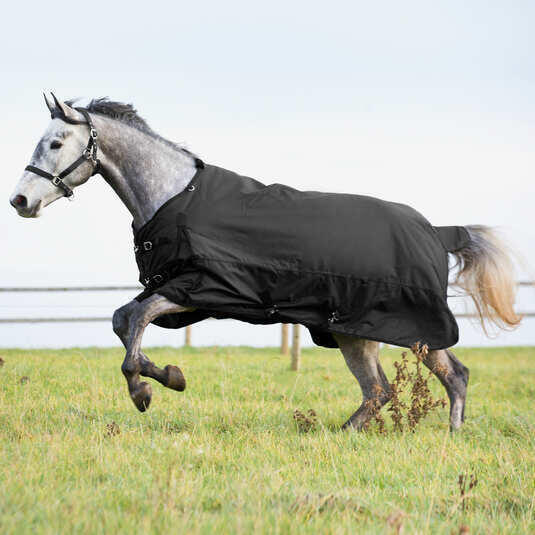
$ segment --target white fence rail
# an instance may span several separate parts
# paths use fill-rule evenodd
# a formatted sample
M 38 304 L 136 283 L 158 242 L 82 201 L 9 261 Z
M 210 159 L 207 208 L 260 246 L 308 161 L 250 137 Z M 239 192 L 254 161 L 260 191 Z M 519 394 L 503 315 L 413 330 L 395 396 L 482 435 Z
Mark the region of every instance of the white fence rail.
M 115 286 L 80 286 L 58 287 L 0 287 L 0 293 L 37 293 L 44 292 L 48 293 L 57 292 L 93 292 L 140 291 L 144 288 L 139 285 L 117 285 Z M 111 316 L 79 316 L 75 317 L 14 317 L 0 318 L 0 324 L 19 324 L 24 323 L 28 324 L 47 323 L 75 323 L 98 322 L 111 322 Z M 286 355 L 291 354 L 291 369 L 299 370 L 301 349 L 299 325 L 294 325 L 292 331 L 292 338 L 291 352 L 289 346 L 289 333 L 288 325 L 283 324 L 281 330 L 281 353 Z M 187 326 L 185 330 L 185 346 L 192 346 L 191 326 Z M 455 313 L 456 318 L 473 318 L 477 316 L 473 313 Z M 517 286 L 526 287 L 530 286 L 535 288 L 535 281 L 519 281 Z M 519 314 L 525 317 L 535 317 L 535 311 L 523 311 Z
M 91 292 L 124 291 L 136 291 L 141 292 L 144 288 L 140 285 L 125 285 L 123 286 L 80 286 L 58 287 L 0 287 L 0 293 L 34 293 L 44 292 L 48 293 L 57 292 Z M 0 318 L 0 324 L 13 323 L 59 323 L 96 322 L 104 322 L 111 321 L 111 316 L 81 316 L 76 317 L 24 317 Z M 476 317 L 475 313 L 455 313 L 456 318 L 471 318 Z M 535 288 L 535 281 L 519 281 L 517 286 L 531 286 Z M 525 317 L 535 317 L 535 311 L 524 311 L 519 313 Z M 283 337 L 282 346 L 287 347 L 288 341 L 283 338 L 289 336 L 283 332 Z

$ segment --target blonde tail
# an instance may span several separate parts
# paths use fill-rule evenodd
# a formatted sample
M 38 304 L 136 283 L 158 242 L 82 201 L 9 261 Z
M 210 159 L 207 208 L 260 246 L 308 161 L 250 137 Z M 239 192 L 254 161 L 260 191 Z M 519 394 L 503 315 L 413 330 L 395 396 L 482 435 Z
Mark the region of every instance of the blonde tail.
M 507 247 L 490 227 L 476 225 L 465 227 L 469 234 L 471 239 L 468 245 L 452 254 L 458 259 L 459 270 L 453 284 L 461 288 L 473 299 L 483 331 L 488 335 L 487 322 L 503 330 L 511 330 L 517 327 L 523 317 L 516 314 L 513 307 L 515 301 L 516 287 L 513 264 Z

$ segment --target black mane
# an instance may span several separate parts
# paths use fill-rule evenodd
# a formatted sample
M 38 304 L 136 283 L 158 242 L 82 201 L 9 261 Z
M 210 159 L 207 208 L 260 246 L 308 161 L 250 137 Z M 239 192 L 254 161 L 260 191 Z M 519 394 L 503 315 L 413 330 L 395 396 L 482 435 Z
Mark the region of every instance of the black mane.
M 89 112 L 105 116 L 114 119 L 134 128 L 180 151 L 191 154 L 187 149 L 178 144 L 164 138 L 151 129 L 146 120 L 139 115 L 133 104 L 129 104 L 111 100 L 106 97 L 92 99 L 89 104 L 85 107 Z M 70 106 L 76 106 L 76 98 L 65 102 Z

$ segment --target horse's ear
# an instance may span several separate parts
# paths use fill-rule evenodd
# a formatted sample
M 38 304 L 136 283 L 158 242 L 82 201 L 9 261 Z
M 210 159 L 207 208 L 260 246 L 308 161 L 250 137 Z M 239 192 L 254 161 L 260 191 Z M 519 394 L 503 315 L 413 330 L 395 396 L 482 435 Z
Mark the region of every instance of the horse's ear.
M 55 108 L 53 103 L 50 101 L 45 93 L 43 93 L 44 99 L 46 104 L 48 108 L 51 113 L 53 112 Z
M 75 110 L 67 104 L 57 99 L 55 95 L 51 92 L 53 98 L 55 103 L 56 107 L 60 109 L 63 115 L 68 119 L 76 121 L 80 121 L 80 114 Z

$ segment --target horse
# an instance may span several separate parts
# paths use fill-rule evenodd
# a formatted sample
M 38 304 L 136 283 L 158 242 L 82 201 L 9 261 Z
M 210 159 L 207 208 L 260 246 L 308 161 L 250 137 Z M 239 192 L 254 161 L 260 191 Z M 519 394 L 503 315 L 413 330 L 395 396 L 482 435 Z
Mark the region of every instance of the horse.
M 61 101 L 52 93 L 52 99 L 44 95 L 51 119 L 10 199 L 19 216 L 33 218 L 39 217 L 45 207 L 63 197 L 72 197 L 73 191 L 99 173 L 118 196 L 132 215 L 134 231 L 143 229 L 162 208 L 183 192 L 190 191 L 201 161 L 190 151 L 158 135 L 137 112 L 133 106 L 103 98 L 94 99 L 84 108 L 76 108 L 73 101 Z M 445 258 L 450 254 L 456 261 L 456 275 L 452 283 L 463 289 L 473 300 L 482 326 L 491 323 L 502 329 L 515 328 L 522 319 L 514 312 L 515 284 L 512 264 L 507 247 L 492 228 L 480 225 L 461 227 L 466 238 L 460 246 L 443 250 Z M 166 387 L 179 391 L 185 388 L 185 379 L 178 366 L 168 365 L 161 369 L 152 362 L 141 349 L 143 333 L 149 323 L 165 322 L 166 317 L 184 318 L 199 313 L 185 302 L 179 303 L 159 293 L 157 284 L 144 298 L 132 300 L 114 312 L 112 322 L 114 331 L 127 351 L 121 368 L 133 403 L 142 412 L 148 408 L 152 397 L 152 388 L 148 382 L 141 381 L 140 377 L 152 378 Z M 359 383 L 363 402 L 341 427 L 362 430 L 372 416 L 372 412 L 385 405 L 391 397 L 391 386 L 379 362 L 379 343 L 389 341 L 332 330 L 333 347 L 339 348 L 350 371 Z M 451 431 L 459 429 L 464 421 L 469 371 L 448 347 L 437 347 L 426 353 L 422 361 L 436 376 L 445 388 L 450 402 L 449 422 Z M 446 260 L 446 287 L 448 283 L 447 272 L 451 267 Z M 148 288 L 155 281 L 146 280 Z M 149 247 L 142 243 L 135 247 Z M 276 306 L 269 311 L 277 313 Z

